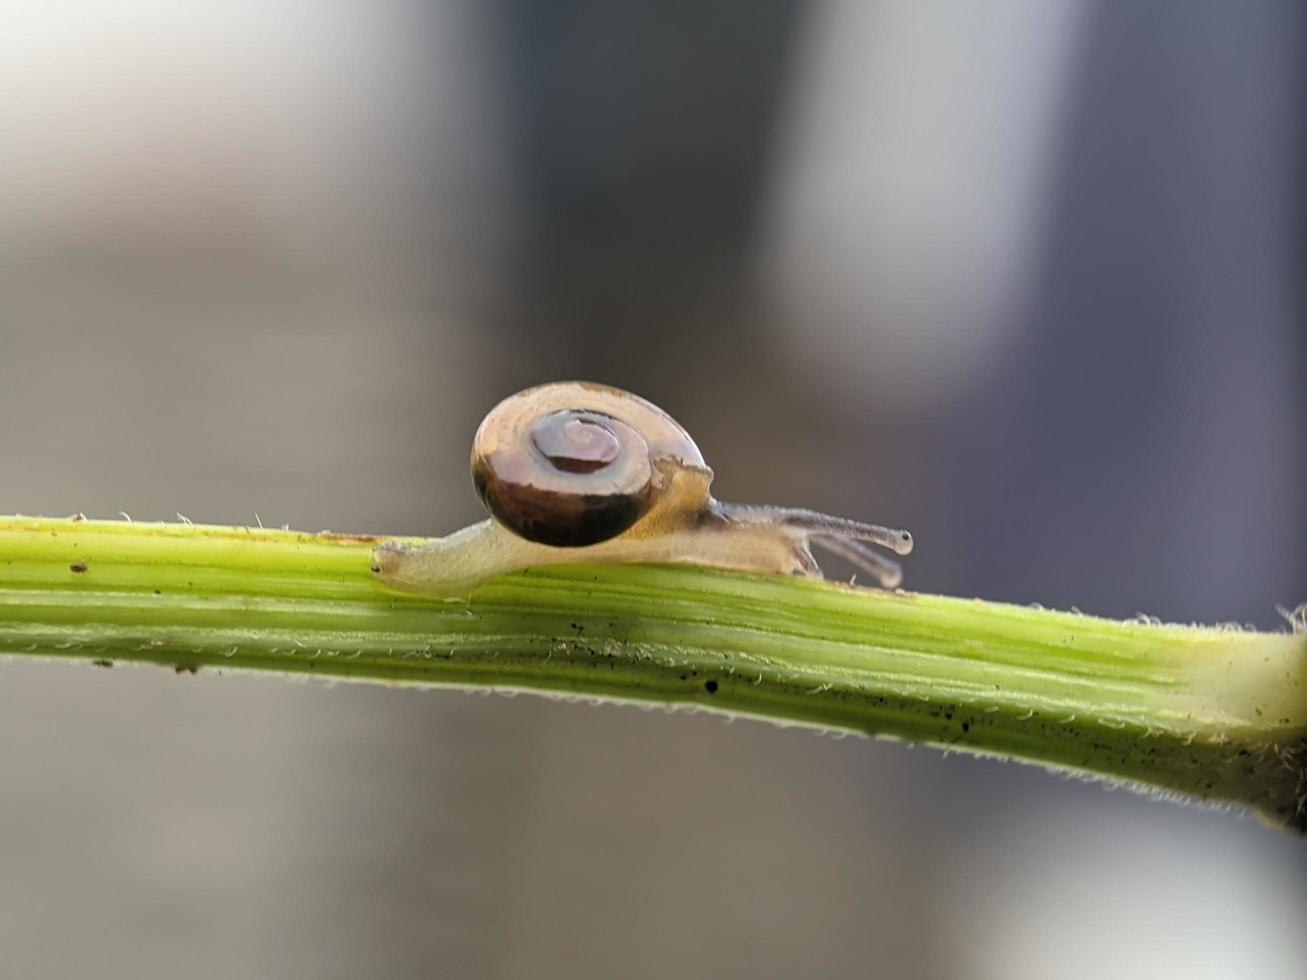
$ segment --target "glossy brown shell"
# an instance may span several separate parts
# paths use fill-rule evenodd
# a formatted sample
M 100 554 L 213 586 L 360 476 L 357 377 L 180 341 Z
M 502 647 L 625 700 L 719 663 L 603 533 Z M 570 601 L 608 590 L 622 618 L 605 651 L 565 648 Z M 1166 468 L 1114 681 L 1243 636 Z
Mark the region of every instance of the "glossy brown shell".
M 472 476 L 478 494 L 496 521 L 529 541 L 564 547 L 579 547 L 606 541 L 628 530 L 651 510 L 676 469 L 693 469 L 712 476 L 692 439 L 670 416 L 649 402 L 621 389 L 585 382 L 563 382 L 527 389 L 504 400 L 489 413 L 477 430 L 472 449 Z

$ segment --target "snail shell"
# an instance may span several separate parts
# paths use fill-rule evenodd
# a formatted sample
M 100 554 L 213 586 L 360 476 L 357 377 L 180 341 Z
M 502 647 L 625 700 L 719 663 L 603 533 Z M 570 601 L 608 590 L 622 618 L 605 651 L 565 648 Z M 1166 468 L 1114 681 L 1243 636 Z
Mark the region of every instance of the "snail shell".
M 609 540 L 631 529 L 666 503 L 672 485 L 683 486 L 682 473 L 698 477 L 690 482 L 701 505 L 708 502 L 707 488 L 712 474 L 688 433 L 659 407 L 620 389 L 584 382 L 562 382 L 531 388 L 505 399 L 488 414 L 474 436 L 471 461 L 473 479 L 478 495 L 496 521 L 524 539 L 551 546 L 582 547 Z M 693 511 L 681 501 L 680 511 Z

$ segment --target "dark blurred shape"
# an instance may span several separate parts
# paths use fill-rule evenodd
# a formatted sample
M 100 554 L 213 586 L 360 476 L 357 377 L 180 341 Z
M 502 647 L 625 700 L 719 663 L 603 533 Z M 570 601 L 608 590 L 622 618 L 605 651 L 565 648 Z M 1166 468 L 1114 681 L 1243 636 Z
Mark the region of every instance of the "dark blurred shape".
M 1160 3 L 1137 7 L 1096 5 L 1076 97 L 1070 108 L 1057 203 L 1050 213 L 1043 273 L 1017 355 L 1007 362 L 957 432 L 956 454 L 969 478 L 967 536 L 974 562 L 970 574 L 991 594 L 1126 615 L 1142 611 L 1172 619 L 1229 619 L 1276 626 L 1272 602 L 1293 604 L 1307 592 L 1304 460 L 1307 432 L 1300 372 L 1303 335 L 1302 189 L 1304 177 L 1301 15 L 1293 3 L 1244 5 Z
M 696 309 L 714 297 L 740 290 L 767 176 L 778 109 L 791 68 L 789 59 L 802 8 L 795 0 L 647 3 L 565 0 L 559 4 L 511 3 L 502 8 L 505 66 L 510 76 L 510 142 L 522 201 L 520 233 L 524 255 L 520 278 L 514 282 L 518 314 L 537 370 L 564 372 L 568 377 L 598 375 L 621 385 L 644 372 L 635 365 L 666 362 L 705 329 Z M 720 338 L 748 330 L 740 318 L 727 316 L 713 324 Z

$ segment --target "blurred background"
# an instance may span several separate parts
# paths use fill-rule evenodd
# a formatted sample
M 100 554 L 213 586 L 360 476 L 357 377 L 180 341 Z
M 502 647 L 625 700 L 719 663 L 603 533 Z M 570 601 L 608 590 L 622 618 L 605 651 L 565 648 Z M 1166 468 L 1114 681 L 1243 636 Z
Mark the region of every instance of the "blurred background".
M 489 406 L 525 384 L 581 376 L 632 388 L 671 411 L 698 439 L 725 499 L 802 505 L 913 529 L 909 588 L 1128 615 L 1283 626 L 1274 609 L 1307 600 L 1304 290 L 1307 17 L 1294 1 L 1119 3 L 1030 0 L 991 2 L 433 3 L 428 0 L 0 3 L 0 511 L 167 519 L 435 535 L 480 518 L 465 466 L 472 431 Z M 1301 977 L 1307 954 L 1307 845 L 1235 815 L 1152 801 L 1010 765 L 714 718 L 491 697 L 53 664 L 0 664 L 0 975 L 20 977 L 843 977 Z

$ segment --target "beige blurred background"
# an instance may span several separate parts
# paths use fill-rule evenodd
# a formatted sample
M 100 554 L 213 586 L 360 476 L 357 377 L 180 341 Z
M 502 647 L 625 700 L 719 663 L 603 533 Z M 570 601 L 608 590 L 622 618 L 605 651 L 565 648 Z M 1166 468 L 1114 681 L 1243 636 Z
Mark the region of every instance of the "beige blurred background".
M 1304 16 L 1292 0 L 1246 2 L 672 3 L 19 2 L 0 3 L 0 511 L 271 524 L 356 531 L 442 533 L 479 517 L 464 464 L 473 427 L 495 400 L 528 383 L 584 376 L 633 388 L 671 410 L 698 438 L 726 499 L 799 504 L 912 528 L 910 587 L 1127 615 L 1282 626 L 1273 607 L 1307 600 L 1304 377 Z M 1020 767 L 701 716 L 234 676 L 12 662 L 0 664 L 0 977 L 1301 977 L 1307 958 L 1307 845 L 1237 816 L 1158 802 Z

